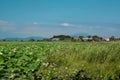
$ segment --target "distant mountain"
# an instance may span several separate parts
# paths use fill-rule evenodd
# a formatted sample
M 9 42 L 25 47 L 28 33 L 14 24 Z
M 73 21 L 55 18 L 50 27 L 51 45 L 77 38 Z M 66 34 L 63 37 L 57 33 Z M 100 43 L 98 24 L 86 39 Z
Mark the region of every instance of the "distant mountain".
M 73 34 L 69 35 L 71 36 L 89 36 L 89 34 L 85 33 L 75 33 Z
M 38 40 L 42 40 L 47 38 L 43 37 L 32 36 L 32 37 L 20 38 L 4 38 L 7 40 L 13 40 L 11 41 L 20 40 L 27 41 L 31 39 Z
M 33 37 L 22 38 L 26 41 L 27 41 L 31 39 L 38 40 L 42 40 L 47 38 L 41 37 L 31 36 Z
M 22 38 L 3 38 L 6 40 L 20 40 Z

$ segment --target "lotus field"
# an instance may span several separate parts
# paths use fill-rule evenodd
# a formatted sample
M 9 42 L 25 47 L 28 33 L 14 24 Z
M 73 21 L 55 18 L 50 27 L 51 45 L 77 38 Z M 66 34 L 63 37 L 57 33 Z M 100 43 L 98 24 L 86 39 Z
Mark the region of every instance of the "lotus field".
M 120 42 L 0 42 L 0 80 L 120 80 Z

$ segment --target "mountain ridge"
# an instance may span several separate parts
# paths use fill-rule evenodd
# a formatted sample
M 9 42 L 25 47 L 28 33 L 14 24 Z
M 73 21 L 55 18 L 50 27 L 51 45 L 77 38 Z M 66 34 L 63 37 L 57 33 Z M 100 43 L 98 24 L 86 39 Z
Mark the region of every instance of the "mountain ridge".
M 16 37 L 6 38 L 3 39 L 8 40 L 13 40 L 11 41 L 20 40 L 27 41 L 31 39 L 37 40 L 41 40 L 46 39 L 45 37 L 41 37 L 40 35 L 40 37 L 36 36 L 32 36 L 30 37 L 21 38 L 19 37 L 20 38 Z

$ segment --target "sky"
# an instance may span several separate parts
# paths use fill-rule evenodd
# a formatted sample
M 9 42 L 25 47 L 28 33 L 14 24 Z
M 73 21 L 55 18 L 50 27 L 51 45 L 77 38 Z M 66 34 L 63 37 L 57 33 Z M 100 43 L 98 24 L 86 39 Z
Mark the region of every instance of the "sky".
M 66 35 L 81 34 L 96 35 L 104 37 L 115 36 L 119 36 L 120 38 L 120 0 L 0 0 L 0 38 L 20 37 L 39 36 L 46 37 L 50 37 L 54 35 Z

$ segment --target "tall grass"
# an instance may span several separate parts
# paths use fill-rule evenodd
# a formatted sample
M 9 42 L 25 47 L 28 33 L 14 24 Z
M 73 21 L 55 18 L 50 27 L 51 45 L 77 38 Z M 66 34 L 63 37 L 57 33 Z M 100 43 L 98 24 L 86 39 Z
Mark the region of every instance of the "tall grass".
M 53 68 L 55 73 L 56 74 L 50 73 L 54 75 L 51 76 L 56 76 L 59 80 L 62 76 L 62 78 L 66 79 L 68 78 L 73 79 L 77 79 L 76 76 L 79 72 L 80 74 L 78 76 L 80 79 L 85 78 L 95 80 L 109 80 L 107 79 L 119 80 L 120 78 L 120 43 L 118 42 L 114 42 L 110 43 L 56 43 L 56 45 L 53 51 L 49 51 L 45 53 L 49 55 L 47 55 L 45 61 L 52 65 L 54 62 L 55 66 L 51 68 L 49 67 L 47 68 L 49 72 L 50 71 L 54 71 L 52 70 Z M 78 71 L 83 71 L 81 73 Z M 71 77 L 72 75 L 72 78 Z

